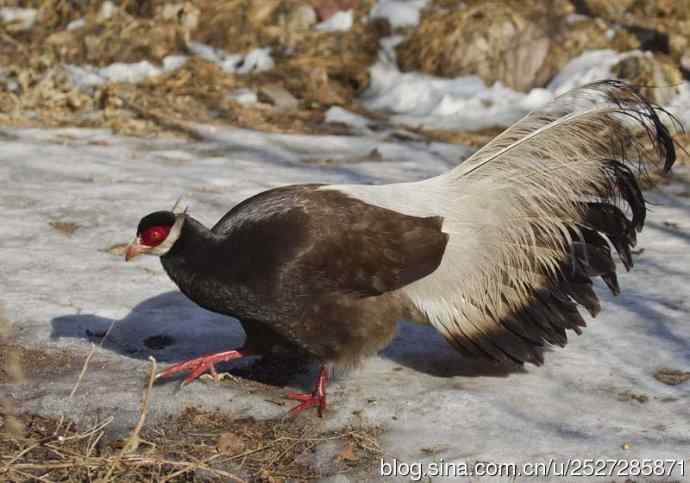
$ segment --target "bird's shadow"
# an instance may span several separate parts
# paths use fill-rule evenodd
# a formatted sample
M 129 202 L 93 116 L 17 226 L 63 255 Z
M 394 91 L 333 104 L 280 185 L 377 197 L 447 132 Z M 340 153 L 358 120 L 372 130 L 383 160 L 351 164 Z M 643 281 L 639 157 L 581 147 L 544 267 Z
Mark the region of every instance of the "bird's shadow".
M 177 291 L 169 291 L 147 299 L 136 306 L 123 318 L 118 320 L 91 314 L 76 314 L 57 317 L 52 320 L 51 338 L 76 338 L 89 340 L 127 357 L 146 360 L 152 355 L 158 362 L 177 363 L 206 354 L 228 350 L 242 346 L 245 338 L 238 320 L 202 309 Z M 485 376 L 502 377 L 521 369 L 513 366 L 507 367 L 463 358 L 431 327 L 401 322 L 395 339 L 382 353 L 383 357 L 420 372 L 441 377 L 460 375 L 468 377 Z M 219 365 L 219 369 L 241 377 L 276 386 L 293 385 L 309 389 L 316 374 L 316 368 L 309 361 L 277 355 L 260 359 L 255 358 Z

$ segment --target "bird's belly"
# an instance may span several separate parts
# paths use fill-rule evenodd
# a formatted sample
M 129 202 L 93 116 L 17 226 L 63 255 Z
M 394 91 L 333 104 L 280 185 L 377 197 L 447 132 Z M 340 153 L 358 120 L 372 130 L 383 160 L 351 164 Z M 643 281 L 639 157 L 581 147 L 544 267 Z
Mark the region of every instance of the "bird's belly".
M 403 311 L 397 296 L 392 294 L 386 294 L 381 296 L 362 298 L 351 296 L 332 297 L 328 299 L 315 297 L 305 304 L 299 318 L 274 321 L 272 327 L 292 343 L 319 360 L 344 364 L 356 363 L 359 359 L 374 354 L 388 345 L 395 335 L 397 321 L 402 318 Z

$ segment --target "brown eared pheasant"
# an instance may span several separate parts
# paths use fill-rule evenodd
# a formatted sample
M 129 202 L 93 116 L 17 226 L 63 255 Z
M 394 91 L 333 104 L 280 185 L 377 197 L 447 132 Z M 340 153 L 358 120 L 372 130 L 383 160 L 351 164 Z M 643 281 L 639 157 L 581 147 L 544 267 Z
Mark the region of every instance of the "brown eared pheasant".
M 532 112 L 449 172 L 423 181 L 382 185 L 297 185 L 268 190 L 238 204 L 209 229 L 187 214 L 160 210 L 141 219 L 135 240 L 127 247 L 126 260 L 141 254 L 158 255 L 165 270 L 186 296 L 205 309 L 238 318 L 246 334 L 245 345 L 171 366 L 160 377 L 188 371 L 187 382 L 208 371 L 216 375 L 215 364 L 250 355 L 261 355 L 282 348 L 321 362 L 321 368 L 313 393 L 287 395 L 300 402 L 290 414 L 315 406 L 321 415 L 325 408 L 328 370 L 332 365 L 351 364 L 384 348 L 394 337 L 398 320 L 406 319 L 433 326 L 464 356 L 498 362 L 542 364 L 545 345 L 566 345 L 568 328 L 579 334 L 585 325 L 580 308 L 596 316 L 601 307 L 591 281 L 599 276 L 614 294 L 619 293 L 612 247 L 627 270 L 632 266 L 631 249 L 645 220 L 646 206 L 636 175 L 648 165 L 670 170 L 676 158 L 671 129 L 681 128 L 670 114 L 645 100 L 631 87 L 616 80 L 587 85 L 559 97 L 539 111 Z

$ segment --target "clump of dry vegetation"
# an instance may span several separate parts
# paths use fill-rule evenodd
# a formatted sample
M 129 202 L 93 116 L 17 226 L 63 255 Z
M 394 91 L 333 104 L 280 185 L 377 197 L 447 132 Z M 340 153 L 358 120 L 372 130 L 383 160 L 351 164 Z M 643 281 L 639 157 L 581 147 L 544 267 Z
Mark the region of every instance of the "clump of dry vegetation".
M 285 132 L 315 132 L 320 130 L 326 109 L 333 105 L 356 105 L 356 96 L 368 83 L 368 68 L 376 58 L 379 37 L 387 33 L 385 25 L 367 20 L 371 1 L 350 2 L 355 6 L 353 28 L 347 31 L 323 32 L 313 28 L 324 8 L 325 1 L 273 0 L 255 2 L 244 0 L 197 0 L 175 3 L 153 0 L 141 2 L 75 2 L 64 0 L 51 0 L 44 2 L 11 2 L 22 6 L 38 8 L 36 23 L 29 29 L 20 29 L 11 24 L 0 24 L 0 121 L 4 125 L 105 126 L 124 133 L 143 135 L 159 134 L 169 129 L 158 121 L 163 118 L 222 123 Z M 115 82 L 79 89 L 71 81 L 67 65 L 102 67 L 116 63 L 148 62 L 159 67 L 165 56 L 186 54 L 191 59 L 182 67 L 138 83 Z M 255 48 L 270 48 L 275 67 L 265 72 L 231 73 L 201 57 L 189 55 L 191 42 L 199 42 L 232 54 L 244 54 Z M 259 92 L 261 102 L 247 107 L 229 96 L 234 90 L 247 87 Z
M 114 439 L 109 431 L 113 417 L 97 421 L 87 429 L 64 420 L 0 410 L 0 479 L 11 482 L 39 481 L 98 482 L 131 481 L 269 481 L 307 481 L 338 473 L 369 472 L 382 453 L 376 438 L 381 430 L 363 424 L 334 431 L 323 431 L 316 420 L 303 418 L 275 420 L 234 419 L 222 413 L 189 408 L 179 415 L 163 419 L 156 424 L 145 426 L 157 364 L 152 360 L 149 381 L 144 393 L 139 420 L 125 439 Z M 76 391 L 93 352 L 87 357 L 72 394 Z
M 521 2 L 513 0 L 480 1 L 434 0 L 427 6 L 419 25 L 397 49 L 400 65 L 405 70 L 417 70 L 448 77 L 477 73 L 488 85 L 498 81 L 512 88 L 524 91 L 544 86 L 571 60 L 589 49 L 612 49 L 620 52 L 639 49 L 651 52 L 650 56 L 637 64 L 622 66 L 614 72 L 621 78 L 646 86 L 677 86 L 683 79 L 682 71 L 687 68 L 686 49 L 690 42 L 690 28 L 687 11 L 683 12 L 673 4 L 663 6 L 656 2 L 640 1 L 632 2 L 581 0 L 552 0 L 545 2 Z
M 690 70 L 690 9 L 684 8 L 686 2 L 635 0 L 560 0 L 538 1 L 500 0 L 431 0 L 423 11 L 418 26 L 393 29 L 386 20 L 369 18 L 375 0 L 215 0 L 145 1 L 0 0 L 0 6 L 37 8 L 36 21 L 29 27 L 22 21 L 0 22 L 0 126 L 63 126 L 108 127 L 119 133 L 141 136 L 194 135 L 183 124 L 192 121 L 287 133 L 348 133 L 350 128 L 324 122 L 327 109 L 337 105 L 375 120 L 378 116 L 359 105 L 359 94 L 369 85 L 369 67 L 377 60 L 380 38 L 397 32 L 407 38 L 397 47 L 397 60 L 402 70 L 417 70 L 445 77 L 476 74 L 490 85 L 498 81 L 520 91 L 546 85 L 565 64 L 588 49 L 642 50 L 648 53 L 623 60 L 614 70 L 615 75 L 644 87 L 644 93 L 660 103 L 669 99 Z M 139 82 L 109 81 L 99 85 L 76 86 L 70 65 L 104 67 L 119 63 L 147 62 L 158 68 L 171 56 L 188 56 L 185 64 Z M 245 54 L 257 48 L 269 48 L 274 66 L 264 71 L 230 72 L 195 52 L 198 43 L 231 54 Z M 481 145 L 498 129 L 462 133 L 440 130 L 411 129 L 424 138 Z M 353 9 L 354 24 L 350 30 L 325 32 L 315 28 L 316 23 L 341 10 Z M 233 94 L 245 90 L 257 94 L 258 102 L 242 102 Z

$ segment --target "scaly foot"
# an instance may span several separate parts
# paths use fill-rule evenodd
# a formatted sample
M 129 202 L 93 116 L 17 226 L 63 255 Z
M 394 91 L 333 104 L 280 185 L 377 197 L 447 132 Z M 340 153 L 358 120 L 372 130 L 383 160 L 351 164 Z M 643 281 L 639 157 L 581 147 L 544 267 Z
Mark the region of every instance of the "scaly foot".
M 168 377 L 176 373 L 189 371 L 190 373 L 183 381 L 184 384 L 189 383 L 200 376 L 206 371 L 210 371 L 215 380 L 218 381 L 218 374 L 215 368 L 215 363 L 223 362 L 251 355 L 251 353 L 243 348 L 240 349 L 216 353 L 207 355 L 180 363 L 176 364 L 156 375 L 156 379 Z
M 315 406 L 318 406 L 318 413 L 319 417 L 322 417 L 327 405 L 326 394 L 325 390 L 327 382 L 327 370 L 325 366 L 322 366 L 319 373 L 314 390 L 311 394 L 305 393 L 288 393 L 287 398 L 302 401 L 301 403 L 289 411 L 288 416 L 295 416 L 303 411 Z

